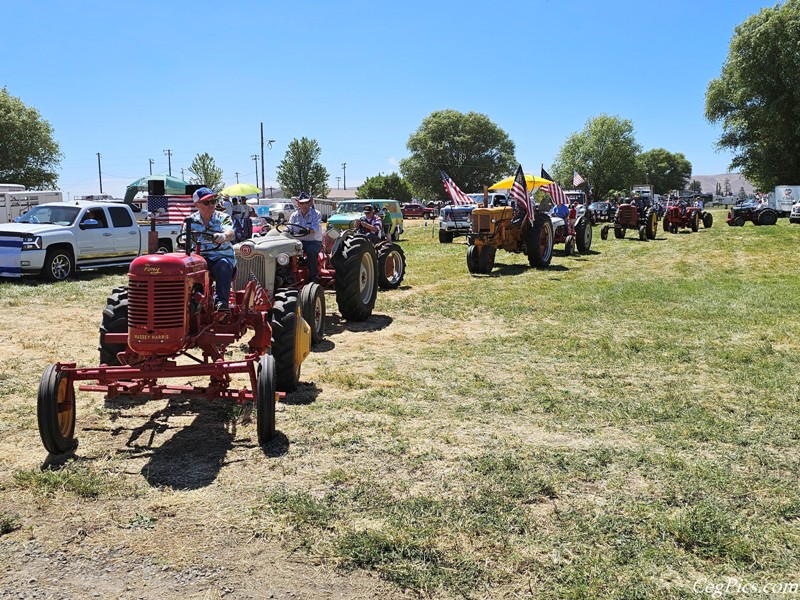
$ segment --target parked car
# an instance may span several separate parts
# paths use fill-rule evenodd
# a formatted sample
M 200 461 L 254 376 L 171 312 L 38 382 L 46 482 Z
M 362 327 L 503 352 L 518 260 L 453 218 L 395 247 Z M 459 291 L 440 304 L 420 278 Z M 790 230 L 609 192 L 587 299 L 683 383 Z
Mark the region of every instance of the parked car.
M 595 221 L 609 221 L 613 220 L 616 208 L 609 202 L 603 201 L 596 201 L 598 202 L 593 202 L 587 207 L 593 216 Z
M 401 210 L 403 218 L 413 218 L 420 217 L 424 219 L 432 219 L 434 216 L 434 209 L 425 206 L 419 203 L 407 203 L 402 206 Z
M 403 232 L 403 216 L 399 201 L 391 199 L 354 199 L 338 202 L 335 211 L 328 219 L 328 228 L 334 228 L 341 231 L 349 229 L 353 220 L 360 219 L 363 215 L 364 206 L 369 205 L 373 206 L 384 222 L 385 238 L 397 241 Z
M 296 210 L 296 206 L 292 202 L 286 201 L 279 201 L 281 202 L 276 202 L 269 205 L 269 216 L 273 221 L 288 220 L 292 213 Z

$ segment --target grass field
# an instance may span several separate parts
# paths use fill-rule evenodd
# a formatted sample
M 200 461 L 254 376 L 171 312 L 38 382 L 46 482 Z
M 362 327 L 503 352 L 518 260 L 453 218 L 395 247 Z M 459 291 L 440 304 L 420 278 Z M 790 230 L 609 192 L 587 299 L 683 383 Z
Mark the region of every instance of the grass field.
M 241 410 L 200 400 L 135 404 L 105 401 L 100 395 L 79 395 L 76 453 L 65 461 L 48 461 L 37 434 L 35 403 L 39 374 L 50 360 L 96 364 L 97 327 L 108 290 L 124 281 L 124 272 L 82 274 L 74 281 L 50 286 L 33 280 L 0 282 L 0 433 L 0 556 L 13 557 L 25 540 L 37 540 L 45 552 L 57 552 L 78 529 L 84 537 L 64 551 L 82 557 L 110 545 L 123 545 L 133 560 L 154 560 L 169 570 L 213 564 L 224 546 L 258 544 L 347 579 L 373 573 L 384 583 L 360 592 L 365 596 L 592 598 L 690 598 L 707 585 L 800 583 L 800 424 L 800 369 L 792 368 L 800 352 L 800 272 L 792 260 L 800 241 L 800 228 L 783 220 L 775 227 L 728 228 L 722 211 L 714 211 L 715 227 L 695 233 L 659 234 L 655 241 L 601 239 L 597 228 L 590 255 L 567 257 L 557 250 L 549 270 L 528 269 L 525 256 L 498 252 L 493 275 L 474 277 L 467 273 L 464 241 L 442 246 L 421 221 L 408 222 L 403 242 L 409 268 L 401 290 L 380 293 L 374 317 L 364 325 L 331 320 L 328 338 L 304 363 L 301 389 L 277 408 L 278 440 L 264 452 L 255 443 L 255 426 Z M 199 591 L 222 595 L 222 579 L 210 577 Z M 231 597 L 249 597 L 227 579 Z

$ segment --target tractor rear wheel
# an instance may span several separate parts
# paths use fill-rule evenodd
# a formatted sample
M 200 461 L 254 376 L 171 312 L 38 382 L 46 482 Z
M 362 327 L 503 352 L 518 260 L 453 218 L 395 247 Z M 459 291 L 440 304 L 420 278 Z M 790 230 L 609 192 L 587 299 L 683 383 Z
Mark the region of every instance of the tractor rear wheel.
M 765 210 L 759 214 L 758 219 L 758 224 L 763 225 L 775 225 L 777 221 L 777 214 L 770 210 Z
M 389 242 L 381 244 L 377 251 L 378 271 L 378 284 L 381 289 L 397 289 L 400 285 L 404 278 L 406 265 L 405 256 L 402 249 L 399 245 Z
M 340 249 L 332 259 L 336 274 L 335 284 L 337 305 L 343 318 L 354 321 L 364 321 L 371 316 L 377 296 L 378 287 L 377 282 L 377 256 L 373 244 L 364 237 L 354 236 L 344 239 Z
M 704 228 L 707 229 L 711 228 L 713 224 L 713 216 L 710 212 L 705 212 L 702 219 Z
M 300 298 L 301 310 L 304 320 L 309 323 L 311 330 L 311 343 L 316 344 L 320 342 L 324 339 L 325 329 L 326 309 L 324 291 L 320 285 L 312 282 L 304 286 L 300 293 Z
M 61 454 L 74 447 L 74 433 L 76 414 L 74 386 L 64 373 L 56 370 L 57 365 L 52 364 L 45 368 L 39 385 L 37 403 L 37 416 L 39 432 L 44 446 L 51 454 Z
M 584 218 L 580 218 L 575 226 L 577 250 L 581 253 L 585 253 L 590 250 L 592 241 L 593 233 L 591 224 Z
M 439 229 L 438 237 L 440 243 L 453 243 L 453 232 L 442 229 Z
M 490 274 L 493 269 L 495 260 L 496 248 L 491 246 L 484 246 L 478 258 L 478 273 L 486 274 Z
M 656 238 L 658 225 L 658 216 L 655 208 L 652 207 L 647 210 L 646 215 L 646 239 L 652 240 Z
M 554 240 L 554 232 L 552 222 L 549 215 L 537 212 L 532 226 L 527 228 L 526 245 L 530 267 L 543 268 L 547 267 L 550 263 L 552 256 Z
M 466 260 L 469 273 L 473 274 L 477 274 L 479 271 L 479 255 L 480 251 L 478 246 L 470 245 L 468 248 L 466 256 Z
M 604 225 L 601 229 L 601 239 L 603 240 L 607 240 L 610 227 L 609 225 Z
M 275 361 L 275 374 L 276 386 L 279 391 L 290 392 L 295 390 L 299 382 L 301 361 L 298 356 L 300 341 L 300 330 L 298 298 L 298 292 L 294 290 L 283 290 L 276 292 L 272 312 L 272 338 L 271 351 Z
M 620 226 L 616 225 L 614 227 L 614 235 L 616 239 L 623 239 L 625 236 L 626 229 Z
M 122 286 L 113 289 L 107 300 L 107 304 L 103 311 L 102 321 L 99 330 L 99 344 L 100 364 L 105 364 L 111 366 L 116 366 L 120 364 L 117 354 L 126 350 L 127 344 L 109 344 L 105 342 L 105 334 L 110 333 L 126 333 L 128 329 L 128 286 Z
M 261 357 L 257 369 L 256 406 L 256 419 L 258 443 L 264 445 L 271 441 L 275 433 L 275 414 L 276 394 L 275 361 L 273 356 L 266 354 Z
M 699 229 L 699 213 L 697 212 L 692 213 L 692 214 L 690 226 L 692 232 L 697 232 Z

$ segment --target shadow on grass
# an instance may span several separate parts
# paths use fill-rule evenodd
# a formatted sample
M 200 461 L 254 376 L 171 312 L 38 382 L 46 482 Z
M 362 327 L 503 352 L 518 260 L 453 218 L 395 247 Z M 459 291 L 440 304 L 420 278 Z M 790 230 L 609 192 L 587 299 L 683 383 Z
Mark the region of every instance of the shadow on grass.
M 359 332 L 366 331 L 380 331 L 392 324 L 393 318 L 387 315 L 373 314 L 365 321 L 349 321 L 344 319 L 338 314 L 330 314 L 326 320 L 326 335 L 335 335 L 347 331 Z M 322 347 L 324 341 L 316 346 Z
M 285 397 L 281 402 L 282 404 L 291 405 L 308 405 L 314 402 L 322 391 L 313 383 L 308 383 L 300 382 L 296 390 L 290 393 L 287 393 Z

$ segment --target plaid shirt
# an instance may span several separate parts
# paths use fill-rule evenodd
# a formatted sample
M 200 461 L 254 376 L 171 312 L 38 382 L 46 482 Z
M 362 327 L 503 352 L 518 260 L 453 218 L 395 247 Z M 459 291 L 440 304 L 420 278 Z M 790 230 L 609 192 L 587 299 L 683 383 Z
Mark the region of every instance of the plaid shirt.
M 231 217 L 225 212 L 217 211 L 214 212 L 207 226 L 203 222 L 200 212 L 197 211 L 191 214 L 191 230 L 194 232 L 202 232 L 212 235 L 216 233 L 223 233 L 229 230 L 233 230 L 233 225 Z M 218 247 L 210 237 L 199 236 L 200 254 L 207 258 L 212 259 L 223 257 L 234 257 L 234 252 L 232 243 L 228 241 L 225 242 Z

